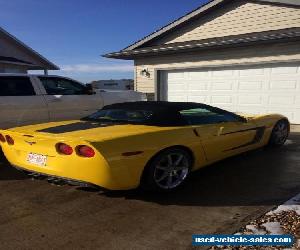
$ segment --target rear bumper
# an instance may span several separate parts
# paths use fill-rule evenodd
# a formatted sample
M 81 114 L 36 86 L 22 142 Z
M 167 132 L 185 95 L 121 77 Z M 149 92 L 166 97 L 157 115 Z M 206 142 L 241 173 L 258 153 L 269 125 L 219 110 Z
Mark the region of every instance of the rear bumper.
M 139 185 L 141 173 L 143 170 L 144 162 L 144 158 L 140 157 L 122 157 L 118 152 L 113 154 L 113 155 L 105 153 L 105 154 L 99 152 L 98 145 L 92 145 L 95 149 L 96 155 L 91 158 L 80 157 L 76 152 L 71 155 L 63 155 L 56 152 L 55 147 L 55 142 L 52 142 L 46 138 L 40 138 L 36 144 L 28 145 L 23 138 L 20 138 L 12 133 L 10 134 L 15 140 L 15 145 L 10 145 L 7 143 L 0 143 L 4 153 L 9 163 L 19 169 L 44 177 L 56 180 L 71 182 L 85 186 L 95 186 L 102 187 L 108 190 L 126 190 L 135 188 Z M 28 161 L 28 154 L 30 153 L 39 154 L 47 157 L 44 165 L 33 164 Z M 70 140 L 69 144 L 75 149 L 77 145 L 86 144 L 86 142 L 79 142 Z M 4 134 L 9 134 L 8 132 Z
M 52 175 L 47 174 L 29 170 L 15 165 L 11 165 L 11 166 L 20 171 L 24 172 L 29 175 L 37 178 L 41 177 L 40 178 L 48 180 L 49 182 L 53 182 L 55 184 L 67 184 L 75 186 L 85 187 L 99 189 L 106 190 L 108 190 L 100 186 L 87 182 L 79 180 Z

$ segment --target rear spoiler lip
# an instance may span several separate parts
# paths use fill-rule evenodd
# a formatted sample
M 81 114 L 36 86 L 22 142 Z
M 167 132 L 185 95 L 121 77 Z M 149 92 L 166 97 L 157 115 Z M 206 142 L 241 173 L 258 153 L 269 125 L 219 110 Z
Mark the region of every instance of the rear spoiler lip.
M 66 143 L 72 144 L 81 145 L 89 144 L 89 146 L 92 146 L 92 141 L 85 139 L 81 137 L 76 138 L 76 137 L 61 135 L 63 134 L 58 135 L 39 132 L 16 131 L 8 129 L 6 130 L 1 130 L 0 128 L 0 133 L 4 135 L 10 135 L 13 137 L 15 136 L 21 138 L 23 137 L 25 139 L 32 140 L 36 139 L 49 140 L 55 141 L 57 143 L 61 142 Z

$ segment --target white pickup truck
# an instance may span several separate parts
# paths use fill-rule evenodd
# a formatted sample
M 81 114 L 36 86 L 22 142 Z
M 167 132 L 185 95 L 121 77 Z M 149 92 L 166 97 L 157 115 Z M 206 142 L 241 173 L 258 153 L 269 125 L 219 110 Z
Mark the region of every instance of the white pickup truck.
M 100 91 L 94 91 L 89 87 L 69 78 L 58 76 L 39 75 L 17 74 L 6 74 L 0 74 L 0 129 L 23 125 L 54 121 L 74 119 L 79 119 L 92 113 L 106 105 L 113 103 L 117 103 L 131 101 L 145 101 L 145 94 L 133 91 L 110 91 L 106 90 Z

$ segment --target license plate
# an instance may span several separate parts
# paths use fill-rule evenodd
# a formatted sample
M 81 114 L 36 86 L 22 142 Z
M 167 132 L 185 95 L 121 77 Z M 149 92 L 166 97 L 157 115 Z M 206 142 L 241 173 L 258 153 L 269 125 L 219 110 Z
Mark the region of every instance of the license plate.
M 27 162 L 28 162 L 32 164 L 40 166 L 45 166 L 47 161 L 47 156 L 39 154 L 31 153 L 29 153 L 27 158 Z

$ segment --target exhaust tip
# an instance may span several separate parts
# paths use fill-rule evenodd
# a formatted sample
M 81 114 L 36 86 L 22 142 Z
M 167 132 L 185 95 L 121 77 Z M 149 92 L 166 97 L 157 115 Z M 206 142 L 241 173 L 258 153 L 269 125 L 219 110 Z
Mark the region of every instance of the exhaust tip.
M 32 173 L 27 173 L 27 174 L 31 179 L 36 180 L 41 180 L 45 179 L 45 176 L 41 175 L 42 174 Z
M 63 180 L 52 177 L 48 177 L 47 179 L 48 183 L 58 186 L 62 186 L 68 184 Z

